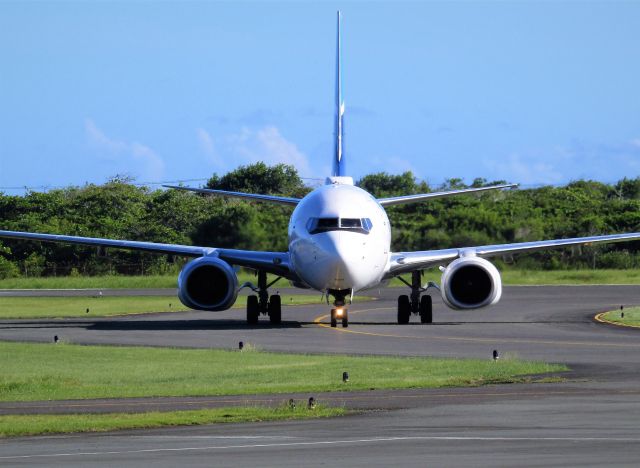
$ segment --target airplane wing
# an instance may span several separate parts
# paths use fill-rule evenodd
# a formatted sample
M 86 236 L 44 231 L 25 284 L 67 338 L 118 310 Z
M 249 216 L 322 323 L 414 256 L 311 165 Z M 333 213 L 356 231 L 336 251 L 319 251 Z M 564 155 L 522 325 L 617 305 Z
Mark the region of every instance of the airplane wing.
M 292 206 L 296 206 L 301 200 L 296 198 L 273 196 L 269 195 L 255 194 L 209 189 L 205 189 L 188 187 L 167 185 L 163 185 L 163 187 L 206 194 L 227 197 L 252 199 L 257 201 L 268 202 Z
M 439 264 L 445 264 L 462 256 L 473 255 L 480 257 L 487 258 L 502 255 L 560 248 L 575 245 L 589 245 L 597 243 L 610 243 L 640 240 L 640 233 L 629 233 L 625 234 L 619 234 L 550 240 L 531 242 L 479 246 L 426 251 L 402 252 L 391 253 L 390 268 L 386 278 L 413 271 L 429 268 Z
M 285 252 L 268 252 L 250 251 L 231 249 L 170 244 L 86 237 L 0 230 L 0 238 L 7 238 L 81 245 L 143 251 L 154 253 L 179 255 L 189 257 L 216 256 L 232 265 L 240 266 L 262 270 L 282 276 L 288 279 L 298 280 L 290 264 L 289 254 Z
M 491 190 L 508 189 L 516 188 L 519 184 L 503 184 L 493 186 L 473 188 L 463 189 L 450 191 L 426 193 L 386 198 L 382 198 L 377 200 L 382 206 L 388 206 L 418 202 L 430 199 L 441 198 L 463 194 L 479 192 Z

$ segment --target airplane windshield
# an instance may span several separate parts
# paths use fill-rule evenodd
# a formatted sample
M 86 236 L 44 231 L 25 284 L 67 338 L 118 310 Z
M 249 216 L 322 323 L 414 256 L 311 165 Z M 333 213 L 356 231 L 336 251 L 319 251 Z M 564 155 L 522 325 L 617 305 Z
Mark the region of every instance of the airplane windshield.
M 372 228 L 372 224 L 370 218 L 310 218 L 307 224 L 307 227 L 310 234 L 316 234 L 331 231 L 348 231 L 368 234 Z

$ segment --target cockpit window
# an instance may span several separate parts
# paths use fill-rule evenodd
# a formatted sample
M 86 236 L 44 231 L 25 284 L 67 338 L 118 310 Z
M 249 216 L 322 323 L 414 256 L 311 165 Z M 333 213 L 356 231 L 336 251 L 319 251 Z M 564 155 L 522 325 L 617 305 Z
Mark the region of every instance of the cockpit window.
M 340 227 L 343 228 L 360 228 L 362 227 L 362 223 L 361 219 L 355 218 L 341 218 L 340 221 Z
M 316 218 L 316 227 L 317 229 L 326 230 L 331 230 L 339 228 L 339 218 Z
M 372 224 L 370 218 L 310 218 L 307 224 L 307 228 L 310 234 L 316 234 L 329 231 L 348 231 L 368 234 L 372 228 Z

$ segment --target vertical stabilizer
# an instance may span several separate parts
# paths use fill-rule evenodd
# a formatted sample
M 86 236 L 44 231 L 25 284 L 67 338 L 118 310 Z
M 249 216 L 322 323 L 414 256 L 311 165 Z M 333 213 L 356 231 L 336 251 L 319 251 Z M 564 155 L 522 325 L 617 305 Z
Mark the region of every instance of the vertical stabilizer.
M 337 30 L 336 53 L 336 84 L 335 82 L 336 92 L 335 139 L 335 151 L 333 165 L 333 171 L 332 176 L 338 176 L 339 177 L 346 176 L 344 154 L 344 123 L 343 119 L 344 115 L 345 107 L 342 95 L 341 56 L 341 20 L 342 16 L 340 10 L 337 13 Z

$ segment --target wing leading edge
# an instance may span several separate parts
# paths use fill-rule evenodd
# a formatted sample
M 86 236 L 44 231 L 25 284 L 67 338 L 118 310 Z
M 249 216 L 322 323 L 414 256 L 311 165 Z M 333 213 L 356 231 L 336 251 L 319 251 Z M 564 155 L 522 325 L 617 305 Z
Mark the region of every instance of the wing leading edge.
M 0 238 L 7 238 L 60 243 L 141 251 L 190 257 L 216 256 L 232 265 L 264 270 L 284 277 L 288 279 L 297 280 L 290 263 L 289 254 L 285 252 L 264 252 L 172 244 L 168 244 L 138 241 L 119 240 L 65 235 L 33 233 L 14 231 L 8 231 L 0 230 Z
M 168 188 L 199 193 L 225 197 L 250 199 L 258 201 L 267 202 L 292 206 L 296 206 L 300 201 L 300 199 L 295 198 L 256 194 L 209 189 L 205 189 L 179 186 L 163 185 L 163 187 Z
M 599 243 L 610 243 L 640 240 L 640 233 L 628 233 L 624 234 L 617 234 L 542 241 L 469 247 L 427 251 L 401 252 L 391 254 L 390 267 L 387 277 L 391 277 L 400 274 L 432 267 L 436 265 L 449 262 L 463 256 L 476 256 L 486 258 L 508 254 L 529 252 L 559 248 L 576 245 L 589 245 Z
M 381 206 L 388 206 L 418 202 L 430 199 L 441 198 L 458 195 L 492 190 L 511 189 L 518 187 L 518 184 L 504 184 L 500 185 L 490 186 L 484 187 L 472 188 L 439 192 L 434 192 L 423 194 L 417 194 L 377 199 Z

